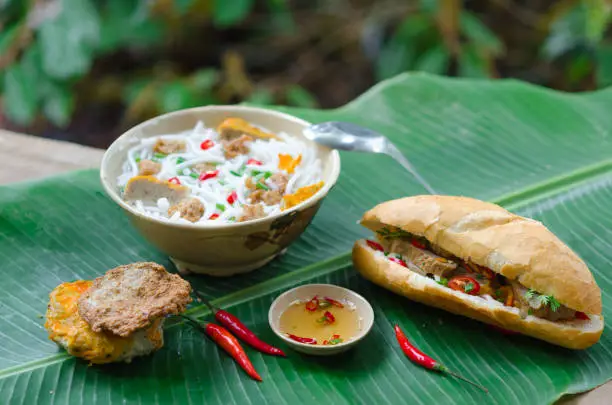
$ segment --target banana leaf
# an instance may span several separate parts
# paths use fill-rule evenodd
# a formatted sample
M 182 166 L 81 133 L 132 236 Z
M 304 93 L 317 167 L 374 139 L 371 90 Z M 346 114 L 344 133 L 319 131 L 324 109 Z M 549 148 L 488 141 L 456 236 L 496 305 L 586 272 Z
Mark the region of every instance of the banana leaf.
M 246 349 L 265 382 L 252 382 L 227 355 L 190 326 L 174 320 L 167 325 L 163 350 L 127 365 L 89 366 L 84 362 L 70 357 L 48 340 L 43 325 L 49 291 L 61 282 L 95 277 L 120 264 L 150 259 L 173 269 L 169 261 L 134 232 L 121 211 L 103 194 L 96 170 L 84 171 L 0 188 L 0 404 L 107 404 L 111 403 L 162 404 L 352 404 L 445 403 L 538 404 L 554 402 L 564 394 L 584 391 L 605 383 L 612 377 L 612 334 L 606 329 L 600 342 L 586 351 L 569 351 L 527 337 L 502 335 L 483 324 L 409 301 L 364 281 L 352 268 L 349 252 L 354 240 L 367 234 L 356 222 L 363 212 L 381 201 L 425 192 L 408 173 L 384 155 L 342 154 L 343 169 L 339 182 L 304 235 L 280 258 L 254 273 L 223 279 L 193 276 L 188 280 L 207 297 L 237 315 L 261 337 L 289 351 L 288 359 L 274 358 Z M 475 81 L 406 74 L 385 81 L 344 107 L 328 111 L 280 108 L 310 121 L 343 120 L 365 125 L 390 136 L 438 193 L 470 196 L 498 203 L 515 212 L 541 220 L 587 262 L 603 292 L 604 317 L 611 317 L 612 216 L 607 211 L 612 195 L 612 89 L 583 94 L 564 94 L 515 81 Z M 276 339 L 267 323 L 267 311 L 275 296 L 296 285 L 315 282 L 339 284 L 363 294 L 374 306 L 376 321 L 371 334 L 355 349 L 336 358 L 314 358 L 293 352 Z M 421 369 L 408 361 L 395 343 L 391 324 L 399 322 L 416 345 L 454 370 L 489 387 L 489 396 L 459 381 Z M 203 319 L 211 316 L 204 307 L 193 305 L 188 312 Z

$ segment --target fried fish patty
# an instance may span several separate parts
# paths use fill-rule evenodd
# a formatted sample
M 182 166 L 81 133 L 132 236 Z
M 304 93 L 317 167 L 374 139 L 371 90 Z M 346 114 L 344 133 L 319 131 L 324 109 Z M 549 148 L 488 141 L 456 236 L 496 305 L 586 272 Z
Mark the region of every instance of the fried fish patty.
M 138 330 L 149 327 L 153 322 L 162 317 L 182 313 L 191 301 L 190 295 L 191 289 L 190 284 L 178 275 L 168 273 L 163 266 L 152 262 L 140 262 L 117 267 L 109 271 L 103 276 L 99 277 L 93 281 L 91 288 L 84 292 L 78 301 L 78 310 L 80 315 L 91 327 L 94 332 L 107 332 L 120 337 L 126 337 Z
M 77 307 L 77 303 L 82 294 L 90 288 L 92 282 L 87 280 L 81 280 L 73 282 L 62 283 L 51 292 L 46 317 L 45 327 L 49 334 L 49 338 L 67 351 L 71 355 L 82 358 L 93 364 L 102 364 L 114 362 L 130 362 L 134 357 L 146 355 L 163 347 L 163 319 L 157 319 L 148 328 L 138 331 L 128 337 L 121 337 L 102 332 L 94 332 L 89 325 L 79 314 Z

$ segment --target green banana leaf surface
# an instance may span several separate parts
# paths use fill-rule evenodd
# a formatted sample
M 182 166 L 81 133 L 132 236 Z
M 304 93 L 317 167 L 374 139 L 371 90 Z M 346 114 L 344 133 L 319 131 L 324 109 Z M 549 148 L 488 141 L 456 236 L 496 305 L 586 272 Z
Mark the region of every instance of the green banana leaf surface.
M 61 282 L 95 278 L 116 265 L 145 260 L 156 261 L 175 271 L 167 258 L 149 245 L 132 229 L 122 211 L 103 194 L 96 170 L 76 172 L 43 180 L 0 187 L 0 404 L 401 404 L 550 404 L 565 394 L 588 390 L 612 379 L 612 334 L 606 329 L 599 343 L 585 351 L 569 351 L 528 337 L 504 335 L 483 324 L 409 301 L 363 280 L 351 266 L 350 250 L 355 240 L 369 234 L 356 223 L 364 211 L 383 201 L 426 192 L 406 171 L 386 156 L 342 153 L 342 176 L 307 231 L 284 255 L 256 272 L 224 279 L 189 275 L 191 284 L 218 305 L 231 311 L 265 340 L 288 351 L 288 358 L 276 358 L 245 349 L 265 381 L 258 384 L 247 377 L 233 360 L 191 326 L 171 319 L 165 331 L 166 344 L 159 352 L 128 364 L 94 366 L 70 357 L 49 340 L 43 326 L 49 292 Z M 587 262 L 601 288 L 605 318 L 612 318 L 612 215 L 609 210 L 612 193 L 612 90 L 583 94 L 564 94 L 515 81 L 474 81 L 405 74 L 379 84 L 353 102 L 336 110 L 280 109 L 313 122 L 340 120 L 365 125 L 390 137 L 438 193 L 470 196 L 501 204 L 512 211 L 542 221 Z M 277 295 L 296 285 L 315 282 L 339 284 L 361 293 L 374 307 L 376 320 L 370 335 L 353 350 L 330 358 L 309 357 L 292 351 L 276 338 L 267 324 L 268 308 Z M 490 388 L 488 395 L 456 379 L 430 372 L 410 363 L 397 346 L 392 327 L 397 322 L 417 346 L 459 373 Z M 188 312 L 201 319 L 211 319 L 205 307 L 194 303 Z

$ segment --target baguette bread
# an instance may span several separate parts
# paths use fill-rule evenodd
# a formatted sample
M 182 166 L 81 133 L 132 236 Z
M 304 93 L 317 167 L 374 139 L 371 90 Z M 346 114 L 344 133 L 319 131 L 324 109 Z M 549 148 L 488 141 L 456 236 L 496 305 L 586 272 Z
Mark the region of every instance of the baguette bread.
M 539 222 L 513 214 L 496 205 L 465 197 L 433 196 L 415 196 L 383 203 L 364 214 L 361 224 L 374 231 L 389 226 L 420 236 L 460 259 L 476 263 L 543 294 L 552 295 L 562 304 L 574 310 L 586 313 L 589 318 L 554 322 L 533 316 L 521 317 L 518 308 L 505 306 L 495 300 L 466 294 L 440 285 L 435 281 L 388 260 L 383 254 L 371 248 L 363 241 L 358 241 L 353 248 L 353 259 L 356 269 L 366 278 L 377 284 L 414 300 L 487 323 L 535 337 L 570 349 L 585 349 L 600 339 L 604 324 L 602 315 L 601 292 L 587 266 L 575 253 Z

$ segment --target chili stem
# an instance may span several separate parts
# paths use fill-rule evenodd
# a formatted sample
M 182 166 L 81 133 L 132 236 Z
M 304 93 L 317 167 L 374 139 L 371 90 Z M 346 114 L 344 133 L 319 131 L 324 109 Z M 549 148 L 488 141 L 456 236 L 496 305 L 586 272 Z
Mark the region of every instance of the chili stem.
M 213 315 L 216 313 L 218 309 L 211 304 L 213 303 L 211 303 L 202 296 L 197 290 L 193 289 L 193 291 L 199 301 L 204 303 L 209 309 Z
M 459 374 L 444 368 L 444 372 L 454 377 L 464 381 L 482 390 L 486 393 L 488 393 L 488 389 L 464 377 Z

